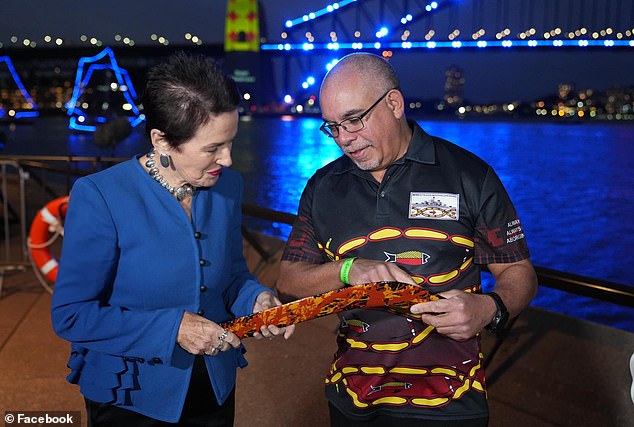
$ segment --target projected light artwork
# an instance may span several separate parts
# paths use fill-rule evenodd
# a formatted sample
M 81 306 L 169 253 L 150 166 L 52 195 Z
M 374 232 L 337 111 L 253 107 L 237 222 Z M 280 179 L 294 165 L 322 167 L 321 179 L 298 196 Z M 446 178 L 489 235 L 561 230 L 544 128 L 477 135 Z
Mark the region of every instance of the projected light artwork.
M 104 124 L 114 118 L 124 116 L 128 118 L 132 128 L 143 122 L 144 118 L 137 105 L 137 95 L 127 70 L 119 66 L 113 51 L 109 46 L 93 57 L 83 57 L 79 60 L 73 93 L 70 101 L 66 103 L 67 113 L 69 117 L 69 129 L 88 132 L 94 132 L 100 124 Z M 96 84 L 91 84 L 91 79 L 96 79 L 97 71 L 101 74 L 102 79 Z
M 23 84 L 9 56 L 0 56 L 0 68 L 5 63 L 9 73 L 10 77 L 16 85 L 22 99 L 18 101 L 16 106 L 9 106 L 3 105 L 0 101 L 0 119 L 18 120 L 21 119 L 38 117 L 39 115 L 36 104 L 33 100 Z

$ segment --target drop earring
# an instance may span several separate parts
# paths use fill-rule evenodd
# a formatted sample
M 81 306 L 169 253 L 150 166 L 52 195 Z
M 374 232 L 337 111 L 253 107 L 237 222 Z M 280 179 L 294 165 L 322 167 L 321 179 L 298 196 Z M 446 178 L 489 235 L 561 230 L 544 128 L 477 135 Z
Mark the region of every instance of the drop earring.
M 170 166 L 171 160 L 169 155 L 165 153 L 161 153 L 159 156 L 159 161 L 160 165 L 164 168 L 168 168 Z

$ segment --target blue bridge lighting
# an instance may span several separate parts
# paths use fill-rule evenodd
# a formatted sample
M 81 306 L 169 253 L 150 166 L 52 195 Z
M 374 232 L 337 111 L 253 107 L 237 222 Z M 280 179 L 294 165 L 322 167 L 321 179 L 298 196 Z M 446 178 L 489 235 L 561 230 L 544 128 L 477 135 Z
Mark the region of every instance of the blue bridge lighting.
M 291 28 L 297 25 L 302 23 L 311 21 L 322 16 L 332 13 L 352 3 L 354 3 L 358 0 L 341 0 L 343 1 L 336 2 L 316 11 L 306 14 L 299 18 L 291 19 L 286 20 L 284 26 L 287 28 Z
M 508 47 L 522 48 L 523 47 L 634 47 L 634 41 L 628 40 L 584 40 L 482 40 L 478 41 L 466 40 L 442 41 L 412 41 L 405 45 L 401 42 L 370 42 L 338 43 L 338 50 L 378 49 L 382 48 L 389 49 L 413 49 L 428 48 L 432 47 L 437 48 L 454 48 L 458 47 L 465 48 Z M 298 49 L 319 51 L 326 50 L 332 50 L 328 43 L 309 43 L 309 48 L 304 47 L 305 43 L 288 43 L 284 44 L 262 44 L 260 49 L 265 50 L 300 50 Z

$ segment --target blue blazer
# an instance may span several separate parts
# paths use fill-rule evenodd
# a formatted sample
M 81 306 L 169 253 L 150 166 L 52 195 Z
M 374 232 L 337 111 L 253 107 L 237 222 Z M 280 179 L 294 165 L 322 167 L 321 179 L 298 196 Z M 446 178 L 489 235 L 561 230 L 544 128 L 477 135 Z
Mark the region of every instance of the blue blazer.
M 174 422 L 179 420 L 188 388 L 195 356 L 182 349 L 175 341 L 184 311 L 197 313 L 217 323 L 251 313 L 257 296 L 267 289 L 249 273 L 243 255 L 241 223 L 242 179 L 236 172 L 226 168 L 215 186 L 196 190 L 192 200 L 191 221 L 178 201 L 148 175 L 134 158 L 95 174 L 78 179 L 72 189 L 66 219 L 62 254 L 52 302 L 52 320 L 56 334 L 72 343 L 69 381 L 80 385 L 82 393 L 91 400 L 120 406 L 163 421 Z M 219 404 L 224 401 L 235 385 L 237 367 L 247 366 L 241 349 L 223 352 L 214 357 L 204 356 L 211 383 Z

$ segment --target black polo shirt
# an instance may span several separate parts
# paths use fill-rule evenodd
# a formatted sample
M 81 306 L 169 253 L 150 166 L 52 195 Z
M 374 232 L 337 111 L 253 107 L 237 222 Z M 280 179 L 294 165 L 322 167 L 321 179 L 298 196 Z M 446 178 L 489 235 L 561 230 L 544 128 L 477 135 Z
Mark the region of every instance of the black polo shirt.
M 405 155 L 388 168 L 380 184 L 366 171 L 360 170 L 348 157 L 343 156 L 317 171 L 308 182 L 301 197 L 298 215 L 283 256 L 283 260 L 323 263 L 353 256 L 396 263 L 413 277 L 415 281 L 435 293 L 453 289 L 480 291 L 480 264 L 517 262 L 530 256 L 517 214 L 504 187 L 491 167 L 475 155 L 445 140 L 428 135 L 414 122 L 408 122 L 413 130 L 412 140 Z M 370 416 L 377 411 L 417 418 L 442 419 L 463 419 L 487 416 L 484 375 L 481 360 L 479 337 L 459 342 L 438 334 L 416 316 L 386 309 L 351 310 L 342 314 L 338 352 L 326 380 L 327 397 L 340 410 L 350 416 Z

